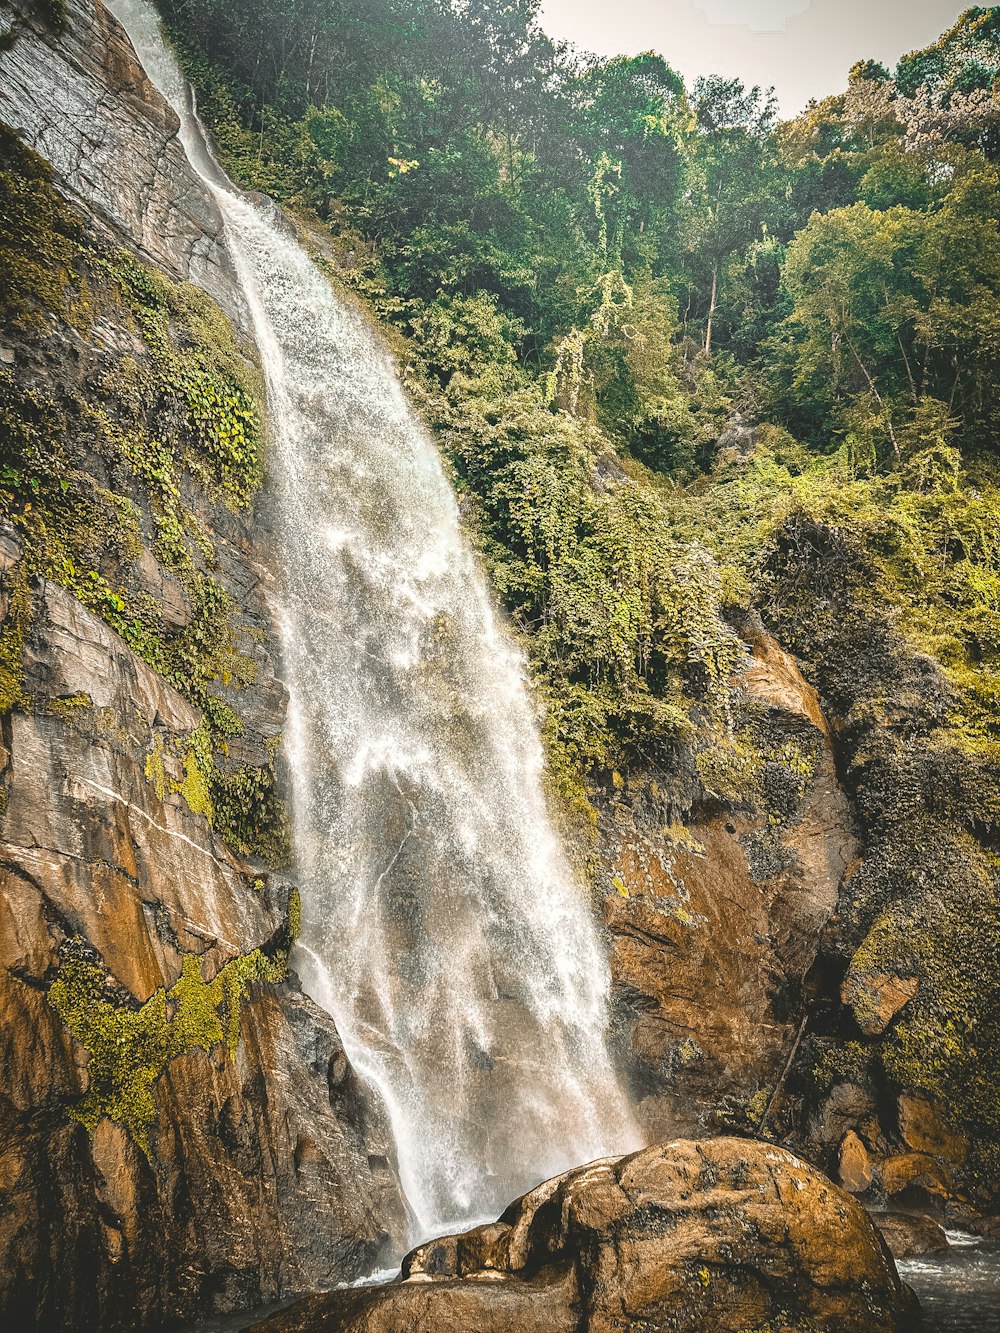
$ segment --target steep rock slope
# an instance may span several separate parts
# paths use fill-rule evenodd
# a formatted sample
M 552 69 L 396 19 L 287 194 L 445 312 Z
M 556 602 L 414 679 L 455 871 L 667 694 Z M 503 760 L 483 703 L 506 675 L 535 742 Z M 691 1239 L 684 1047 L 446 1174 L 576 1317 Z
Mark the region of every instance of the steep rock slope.
M 0 1112 L 3 1154 L 2 1305 L 15 1326 L 110 1328 L 260 1302 L 278 1293 L 354 1275 L 378 1261 L 396 1203 L 385 1126 L 352 1076 L 332 1022 L 289 982 L 287 960 L 298 903 L 289 883 L 233 856 L 179 792 L 159 794 L 146 769 L 157 744 L 188 740 L 200 720 L 195 710 L 68 592 L 45 581 L 34 589 L 34 614 L 24 650 L 31 710 L 13 712 L 5 733 L 0 932 L 4 1091 Z
M 49 9 L 17 0 L 4 0 L 0 13 L 14 41 L 0 59 L 0 118 L 17 130 L 21 139 L 52 164 L 64 193 L 125 234 L 138 251 L 178 276 L 197 282 L 232 316 L 242 308 L 222 239 L 222 218 L 188 163 L 177 137 L 177 117 L 148 81 L 123 30 L 102 4 L 76 0 Z
M 639 780 L 605 802 L 601 829 L 603 876 L 611 884 L 603 899 L 603 914 L 613 941 L 612 964 L 620 1021 L 640 1107 L 652 1135 L 732 1127 L 761 1132 L 780 1093 L 809 1015 L 811 980 L 824 929 L 835 912 L 844 875 L 857 852 L 851 808 L 838 779 L 831 734 L 815 693 L 794 662 L 756 622 L 741 626 L 749 654 L 733 685 L 743 724 L 752 719 L 769 760 L 765 774 L 767 805 L 699 802 L 685 823 L 672 814 L 670 781 Z
M 4 1014 L 0 1083 L 0 1308 L 13 1327 L 124 1328 L 241 1307 L 362 1274 L 400 1245 L 406 1227 L 384 1116 L 352 1072 L 332 1022 L 301 993 L 287 963 L 298 920 L 276 770 L 285 706 L 270 615 L 265 512 L 256 496 L 261 475 L 260 388 L 252 352 L 217 306 L 183 280 L 194 277 L 240 318 L 215 215 L 181 155 L 174 116 L 147 85 L 121 32 L 100 5 L 71 6 L 59 34 L 21 8 L 13 12 L 13 44 L 0 57 L 0 111 L 22 134 L 0 127 L 3 342 L 0 351 L 0 708 L 3 730 L 0 812 L 0 993 Z M 39 145 L 55 168 L 23 146 L 22 136 Z

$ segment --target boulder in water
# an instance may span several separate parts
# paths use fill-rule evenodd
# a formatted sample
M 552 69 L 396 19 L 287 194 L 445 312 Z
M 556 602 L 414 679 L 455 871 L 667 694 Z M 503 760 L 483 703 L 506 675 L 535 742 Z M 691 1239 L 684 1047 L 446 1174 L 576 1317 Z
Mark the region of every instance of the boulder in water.
M 405 1259 L 400 1280 L 386 1286 L 312 1297 L 255 1326 L 258 1333 L 301 1333 L 335 1329 L 347 1333 L 401 1333 L 429 1329 L 439 1333 L 534 1333 L 618 1333 L 637 1328 L 685 1333 L 804 1328 L 843 1333 L 900 1333 L 914 1326 L 915 1303 L 879 1234 L 857 1202 L 814 1169 L 772 1144 L 728 1138 L 702 1142 L 674 1141 L 577 1169 L 544 1183 L 511 1205 L 497 1223 L 424 1244 Z
M 895 1259 L 900 1260 L 945 1253 L 949 1250 L 949 1243 L 945 1232 L 938 1222 L 926 1215 L 891 1211 L 871 1214 Z

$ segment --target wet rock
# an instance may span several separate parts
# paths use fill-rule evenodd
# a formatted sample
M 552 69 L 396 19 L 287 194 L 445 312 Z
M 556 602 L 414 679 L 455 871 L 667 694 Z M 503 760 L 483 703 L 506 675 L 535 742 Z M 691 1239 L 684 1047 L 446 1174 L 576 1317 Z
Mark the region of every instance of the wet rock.
M 784 739 L 817 755 L 797 810 L 776 835 L 765 817 L 742 810 L 698 813 L 684 825 L 671 812 L 694 793 L 659 793 L 655 782 L 610 795 L 600 823 L 608 886 L 601 908 L 612 939 L 611 962 L 619 1038 L 648 1136 L 700 1132 L 706 1124 L 759 1131 L 801 1035 L 807 984 L 825 927 L 836 910 L 841 883 L 857 852 L 849 803 L 839 783 L 828 728 L 816 694 L 791 658 L 757 624 L 740 628 L 752 648 L 739 682 L 750 707 L 765 720 L 779 749 Z
M 952 1183 L 949 1175 L 935 1158 L 926 1153 L 904 1153 L 887 1158 L 880 1164 L 880 1175 L 883 1190 L 887 1197 L 892 1198 L 914 1187 L 945 1197 L 951 1193 Z
M 161 609 L 164 626 L 170 630 L 182 630 L 192 622 L 193 612 L 190 600 L 178 579 L 162 567 L 149 550 L 144 549 L 135 567 L 135 579 L 142 591 L 153 598 Z
M 86 1127 L 79 1120 L 97 1055 L 70 1031 L 49 995 L 71 957 L 103 969 L 103 995 L 127 1015 L 165 995 L 184 971 L 206 983 L 235 961 L 268 947 L 288 928 L 290 885 L 277 873 L 265 876 L 232 854 L 180 793 L 161 790 L 146 766 L 157 739 L 182 739 L 201 722 L 198 711 L 134 654 L 112 630 L 59 586 L 40 584 L 23 657 L 32 710 L 5 718 L 0 811 L 0 1309 L 6 1327 L 114 1330 L 263 1303 L 283 1293 L 359 1275 L 393 1251 L 406 1231 L 387 1124 L 368 1091 L 345 1075 L 334 1105 L 327 1072 L 347 1061 L 333 1022 L 289 981 L 249 981 L 242 1001 L 234 991 L 222 1016 L 236 1025 L 229 1039 L 190 1040 L 175 1058 L 150 1065 L 151 1119 L 143 1142 L 134 1119 L 136 1081 L 121 1081 Z
M 199 283 L 236 321 L 245 324 L 244 307 L 222 239 L 222 217 L 187 160 L 177 137 L 178 117 L 148 81 L 120 25 L 98 0 L 66 0 L 66 20 L 58 35 L 41 20 L 38 7 L 23 0 L 6 0 L 2 13 L 15 37 L 11 48 L 0 55 L 0 118 L 16 129 L 25 141 L 53 165 L 62 189 L 124 234 L 143 254 L 176 275 Z
M 876 1101 L 870 1091 L 856 1084 L 847 1082 L 835 1085 L 823 1102 L 816 1117 L 811 1135 L 817 1142 L 835 1144 L 840 1141 L 848 1130 L 862 1124 L 877 1113 Z
M 743 670 L 742 683 L 747 693 L 785 714 L 804 718 L 829 739 L 830 733 L 816 690 L 805 680 L 794 660 L 776 641 L 755 623 L 744 627 L 744 632 L 750 644 L 751 654 Z
M 941 1226 L 931 1218 L 924 1215 L 893 1212 L 872 1213 L 872 1218 L 886 1242 L 894 1258 L 900 1260 L 947 1252 L 949 1248 L 948 1240 Z
M 967 1152 L 967 1143 L 961 1136 L 954 1133 L 948 1128 L 941 1108 L 929 1099 L 918 1095 L 904 1094 L 898 1098 L 897 1109 L 900 1135 L 909 1148 L 957 1164 L 964 1162 Z
M 347 1333 L 397 1333 L 417 1329 L 446 1333 L 501 1333 L 512 1329 L 612 1333 L 641 1328 L 669 1328 L 674 1333 L 726 1333 L 772 1325 L 835 1328 L 840 1333 L 891 1333 L 911 1328 L 914 1306 L 879 1235 L 857 1203 L 818 1173 L 779 1148 L 747 1140 L 724 1139 L 701 1142 L 675 1141 L 623 1158 L 594 1163 L 547 1182 L 510 1206 L 497 1224 L 423 1245 L 405 1260 L 400 1281 L 378 1289 L 313 1298 L 255 1326 L 259 1333 L 298 1333 L 335 1329 Z

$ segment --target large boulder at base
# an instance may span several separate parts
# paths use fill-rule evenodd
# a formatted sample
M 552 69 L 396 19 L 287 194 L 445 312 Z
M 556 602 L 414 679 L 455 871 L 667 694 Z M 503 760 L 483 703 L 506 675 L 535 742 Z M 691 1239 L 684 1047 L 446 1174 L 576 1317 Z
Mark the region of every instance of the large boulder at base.
M 838 1333 L 898 1333 L 915 1327 L 915 1299 L 901 1283 L 887 1248 L 859 1204 L 817 1171 L 776 1146 L 727 1137 L 704 1142 L 675 1141 L 577 1169 L 545 1183 L 511 1205 L 497 1223 L 427 1243 L 407 1256 L 399 1280 L 386 1286 L 311 1297 L 254 1326 L 256 1333 L 303 1333 L 322 1330 L 356 1333 L 620 1333 L 640 1329 L 647 1333 L 745 1333 L 775 1329 Z

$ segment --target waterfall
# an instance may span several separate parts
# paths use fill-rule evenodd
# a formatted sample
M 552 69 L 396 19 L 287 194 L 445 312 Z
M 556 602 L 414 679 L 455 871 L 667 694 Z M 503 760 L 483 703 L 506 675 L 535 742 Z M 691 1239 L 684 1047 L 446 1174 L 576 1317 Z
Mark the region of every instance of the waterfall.
M 494 613 L 484 579 L 460 528 L 457 504 L 432 443 L 405 399 L 393 362 L 367 320 L 337 295 L 272 210 L 238 192 L 215 162 L 195 114 L 191 96 L 147 0 L 111 0 L 150 78 L 179 112 L 184 149 L 221 206 L 228 244 L 249 306 L 266 375 L 271 425 L 270 475 L 283 577 L 281 621 L 291 707 L 287 744 L 292 771 L 296 871 L 302 892 L 302 933 L 295 964 L 308 992 L 334 1016 L 352 1064 L 381 1092 L 389 1110 L 416 1239 L 498 1212 L 511 1198 L 563 1169 L 638 1145 L 630 1110 L 613 1073 L 606 1046 L 609 972 L 584 888 L 573 879 L 547 817 L 542 788 L 543 755 L 520 658 Z

